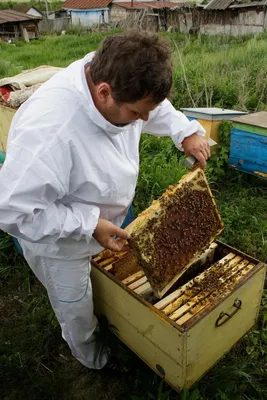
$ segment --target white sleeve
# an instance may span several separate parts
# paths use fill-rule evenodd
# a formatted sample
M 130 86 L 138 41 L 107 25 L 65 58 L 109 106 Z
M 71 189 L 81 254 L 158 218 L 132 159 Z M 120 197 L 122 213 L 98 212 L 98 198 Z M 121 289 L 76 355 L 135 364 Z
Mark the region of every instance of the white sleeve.
M 67 205 L 62 204 L 60 200 L 66 193 L 64 174 L 56 166 L 57 162 L 53 158 L 54 154 L 48 151 L 44 151 L 41 157 L 36 156 L 32 156 L 24 149 L 17 149 L 16 154 L 17 158 L 13 158 L 11 148 L 0 174 L 0 228 L 12 235 L 26 240 L 31 242 L 54 243 L 59 239 L 71 236 L 78 241 L 84 235 L 89 243 L 98 221 L 99 215 L 99 211 L 98 207 L 74 203 Z M 57 154 L 60 160 L 62 155 L 57 150 Z
M 71 194 L 70 179 L 74 161 L 73 150 L 74 145 L 69 137 L 68 132 L 76 128 L 71 122 L 77 104 L 65 101 L 59 101 L 56 94 L 52 93 L 48 101 L 44 102 L 39 94 L 35 101 L 28 100 L 17 112 L 13 120 L 10 132 L 6 159 L 0 173 L 0 229 L 12 235 L 31 242 L 38 242 L 48 244 L 53 243 L 62 238 L 71 237 L 78 241 L 82 236 L 89 242 L 97 224 L 100 212 L 99 207 L 73 202 L 69 204 L 64 197 Z M 31 103 L 31 107 L 26 107 Z
M 178 149 L 182 151 L 183 150 L 182 143 L 185 138 L 195 133 L 204 136 L 206 132 L 199 122 L 195 120 L 189 121 L 187 117 L 181 112 L 175 109 L 170 102 L 166 99 L 154 110 L 150 114 L 148 121 L 144 122 L 142 132 L 147 133 L 158 136 L 170 136 Z

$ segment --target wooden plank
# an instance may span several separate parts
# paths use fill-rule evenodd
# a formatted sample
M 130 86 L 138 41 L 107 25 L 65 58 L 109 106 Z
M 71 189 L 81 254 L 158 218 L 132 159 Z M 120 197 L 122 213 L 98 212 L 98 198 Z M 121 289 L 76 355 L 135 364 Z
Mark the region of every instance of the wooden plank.
M 263 173 L 267 173 L 267 138 L 266 136 L 251 134 L 247 132 L 239 131 L 232 128 L 231 141 L 229 162 L 230 166 L 235 167 L 239 169 L 241 168 L 250 172 L 250 173 L 254 173 L 254 171 L 262 172 Z
M 152 292 L 152 290 L 151 286 L 149 282 L 146 283 L 134 290 L 135 293 L 141 296 L 144 296 Z
M 106 266 L 110 264 L 116 260 L 114 257 L 110 257 L 110 258 L 104 260 L 100 262 L 98 262 L 98 264 L 101 268 L 102 267 Z
M 162 310 L 168 305 L 181 295 L 184 291 L 190 288 L 194 285 L 194 281 L 192 280 L 184 285 L 180 288 L 176 290 L 172 293 L 161 300 L 154 305 L 157 309 Z M 218 244 L 216 243 L 212 243 L 209 247 L 196 261 L 196 263 L 201 263 L 201 265 L 204 265 L 208 258 L 213 258 L 215 250 L 218 246 Z M 199 277 L 204 276 L 204 273 L 203 273 L 199 275 Z M 227 257 L 233 257 L 231 256 L 227 255 L 229 256 Z M 232 252 L 233 256 L 235 255 Z
M 129 285 L 128 284 L 128 288 L 132 290 L 136 289 L 141 286 L 145 283 L 147 282 L 147 277 L 145 276 L 140 279 Z
M 5 152 L 8 138 L 8 135 L 10 127 L 13 117 L 15 114 L 17 110 L 7 107 L 0 105 L 0 150 Z
M 204 253 L 199 256 L 196 260 L 196 264 L 203 265 L 209 260 L 212 261 L 214 256 L 215 251 L 218 246 L 218 244 L 214 242 L 212 243 L 211 243 L 209 247 L 204 251 Z
M 154 305 L 158 310 L 162 310 L 174 300 L 180 296 L 186 289 L 188 289 L 194 285 L 194 281 L 187 283 L 167 296 L 163 299 L 159 301 L 155 304 Z M 216 243 L 211 243 L 211 244 L 207 250 L 196 260 L 196 263 L 200 262 L 203 266 L 204 265 L 208 257 L 213 258 L 215 250 L 218 246 L 218 244 Z
M 110 265 L 109 265 L 105 267 L 104 266 L 105 271 L 109 271 L 112 270 L 112 266 L 113 268 L 112 264 Z
M 194 281 L 193 280 L 188 283 L 187 283 L 180 288 L 176 290 L 165 298 L 154 304 L 154 307 L 160 310 L 162 310 L 164 309 L 171 303 L 176 299 L 182 295 L 185 291 L 185 290 L 189 289 L 194 285 Z
M 262 111 L 262 112 L 253 113 L 230 119 L 235 123 L 233 124 L 239 123 L 237 124 L 253 125 L 251 126 L 261 127 L 267 129 L 267 113 L 266 111 Z
M 144 276 L 144 272 L 143 271 L 139 271 L 127 278 L 122 281 L 123 284 L 128 285 L 137 280 L 143 277 Z
M 160 308 L 166 315 L 169 315 L 179 307 L 181 303 L 181 301 L 180 297 L 184 294 L 186 290 L 189 290 L 195 286 L 195 284 L 202 280 L 205 276 L 207 272 L 208 271 L 212 271 L 217 269 L 221 267 L 224 263 L 229 262 L 230 262 L 237 257 L 234 253 L 229 253 L 217 263 L 213 265 L 207 270 L 200 274 L 195 278 L 190 281 L 190 282 L 186 284 L 181 288 L 176 291 L 165 299 L 166 301 L 168 298 L 168 305 L 164 308 L 161 307 L 164 305 L 164 302 L 161 303 Z M 175 299 L 173 302 L 174 294 L 175 292 Z M 170 303 L 168 297 L 172 299 Z M 160 303 L 161 302 L 157 303 L 157 307 L 158 307 Z M 238 262 L 242 259 L 239 257 Z
M 262 283 L 265 277 L 265 267 L 263 264 L 261 269 L 253 275 L 241 286 L 222 302 L 213 311 L 209 313 L 188 331 L 187 372 L 186 386 L 189 387 L 197 380 L 233 346 L 255 323 L 262 292 Z M 220 327 L 216 327 L 216 322 L 221 313 L 224 312 L 231 314 L 235 309 L 233 305 L 236 299 L 242 300 L 242 307 L 229 321 Z
M 159 375 L 162 377 L 159 373 L 157 365 L 161 367 L 165 373 L 165 381 L 176 390 L 179 390 L 183 388 L 184 384 L 183 377 L 184 379 L 183 367 L 167 354 L 162 348 L 158 346 L 129 322 L 125 316 L 118 313 L 117 309 L 115 309 L 109 304 L 103 301 L 102 297 L 99 296 L 95 296 L 95 303 L 97 312 L 106 315 L 110 323 L 116 327 L 114 333 L 152 369 Z M 169 331 L 170 327 L 166 326 L 165 335 L 169 339 Z M 175 340 L 172 345 L 176 347 Z
M 267 136 L 267 129 L 261 127 L 244 124 L 238 123 L 234 122 L 236 123 L 233 123 L 233 128 L 238 130 L 241 131 L 250 132 L 248 133 L 263 135 L 263 136 Z
M 177 319 L 192 307 L 194 306 L 200 301 L 206 297 L 215 290 L 213 288 L 212 290 L 206 289 L 208 290 L 202 290 L 197 292 L 200 293 L 191 298 L 191 296 L 186 298 L 187 303 L 183 306 L 174 312 L 170 315 L 169 316 L 172 320 L 176 320 Z M 225 283 L 225 281 L 235 274 L 241 269 L 248 265 L 248 261 L 245 260 L 240 263 L 240 257 L 236 257 L 236 258 L 226 265 L 227 269 L 226 271 L 229 272 L 229 276 L 228 273 L 226 278 L 223 273 L 222 277 L 218 279 L 220 283 L 221 284 Z M 236 265 L 235 269 L 232 267 Z M 234 260 L 236 260 L 235 262 L 234 264 Z
M 166 317 L 149 304 L 136 296 L 132 295 L 125 287 L 122 287 L 112 280 L 109 276 L 94 266 L 92 266 L 91 277 L 93 289 L 93 293 L 98 294 L 102 298 L 100 299 L 115 310 L 121 315 L 144 336 L 160 348 L 174 360 L 181 365 L 183 361 L 181 356 L 181 352 L 183 347 L 183 335 L 179 328 Z M 166 328 L 168 333 L 168 340 L 166 340 Z M 174 342 L 176 346 L 172 346 Z
M 193 308 L 197 308 L 202 300 L 206 300 L 208 296 L 212 303 L 206 303 L 205 307 L 212 304 L 216 303 L 216 298 L 217 300 L 216 293 L 219 297 L 219 290 L 212 290 L 210 291 L 202 292 L 197 296 L 191 299 L 183 306 L 173 313 L 170 317 L 171 319 L 176 321 L 179 324 L 177 321 L 180 317 L 189 311 Z M 234 284 L 230 287 L 229 293 L 234 290 L 234 286 L 241 280 L 242 280 L 245 275 L 247 275 L 250 270 L 252 270 L 255 265 L 251 264 L 248 265 L 248 261 L 243 261 L 242 263 L 238 264 L 235 270 L 231 271 L 230 275 L 225 278 L 220 278 L 221 286 L 229 280 L 241 270 L 241 274 L 237 278 Z M 227 291 L 227 287 L 224 288 L 225 292 Z M 211 296 L 211 294 L 215 294 L 215 296 Z M 191 316 L 192 318 L 192 313 Z
M 228 295 L 234 289 L 231 287 L 226 287 L 224 292 L 222 296 L 217 292 L 219 291 L 214 292 L 209 295 L 204 303 L 197 304 L 179 319 L 175 321 L 178 325 L 182 325 L 190 320 L 193 316 L 195 317 L 197 313 L 199 313 L 215 301 L 216 303 L 216 298 L 220 297 L 224 297 Z M 236 284 L 243 279 L 245 275 L 247 275 L 249 271 L 253 269 L 256 265 L 250 264 L 246 267 L 246 271 L 241 271 L 241 273 L 236 279 Z
M 210 137 L 212 139 L 217 143 L 219 142 L 219 139 L 218 130 L 221 123 L 221 120 L 206 120 L 201 118 L 197 118 L 198 122 L 202 125 L 206 132 L 206 133 L 205 137 L 208 138 Z M 215 145 L 214 147 L 216 148 Z

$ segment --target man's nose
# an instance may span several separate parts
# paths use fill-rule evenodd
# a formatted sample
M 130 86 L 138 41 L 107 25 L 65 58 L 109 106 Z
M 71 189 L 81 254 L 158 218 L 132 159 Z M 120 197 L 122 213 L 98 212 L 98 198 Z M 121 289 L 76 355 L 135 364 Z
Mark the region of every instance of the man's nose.
M 149 118 L 149 113 L 143 113 L 145 114 L 140 114 L 140 117 L 139 118 L 145 121 L 147 121 Z

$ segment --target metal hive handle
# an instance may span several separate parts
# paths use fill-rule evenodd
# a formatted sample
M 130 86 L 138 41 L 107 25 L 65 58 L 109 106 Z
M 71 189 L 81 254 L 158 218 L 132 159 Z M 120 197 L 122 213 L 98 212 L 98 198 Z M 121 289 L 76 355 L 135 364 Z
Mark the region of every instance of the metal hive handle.
M 234 302 L 233 307 L 235 307 L 235 310 L 230 314 L 229 314 L 225 312 L 221 312 L 219 316 L 216 321 L 215 326 L 218 327 L 222 326 L 223 325 L 228 321 L 240 310 L 242 305 L 242 301 L 238 299 L 237 298 Z M 224 318 L 225 317 L 227 318 Z

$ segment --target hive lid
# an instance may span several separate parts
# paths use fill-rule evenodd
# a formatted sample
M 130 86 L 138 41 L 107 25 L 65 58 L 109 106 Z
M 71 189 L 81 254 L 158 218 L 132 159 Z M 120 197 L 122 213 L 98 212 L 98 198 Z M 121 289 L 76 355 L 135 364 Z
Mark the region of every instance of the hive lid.
M 247 114 L 247 112 L 238 111 L 234 110 L 220 108 L 212 107 L 211 108 L 207 107 L 203 107 L 201 108 L 182 108 L 180 109 L 186 116 L 199 119 L 210 120 L 214 121 L 219 120 L 217 121 L 226 120 L 232 118 L 235 116 L 239 116 Z
M 223 231 L 223 224 L 202 168 L 197 168 L 184 176 L 177 185 L 169 187 L 167 191 L 147 209 L 138 216 L 126 229 L 131 235 L 129 243 L 156 296 L 162 297 L 196 259 L 216 238 Z
M 246 124 L 263 128 L 267 129 L 267 112 L 262 111 L 262 112 L 253 113 L 246 115 L 244 115 L 239 117 L 231 118 L 231 121 L 238 123 Z

